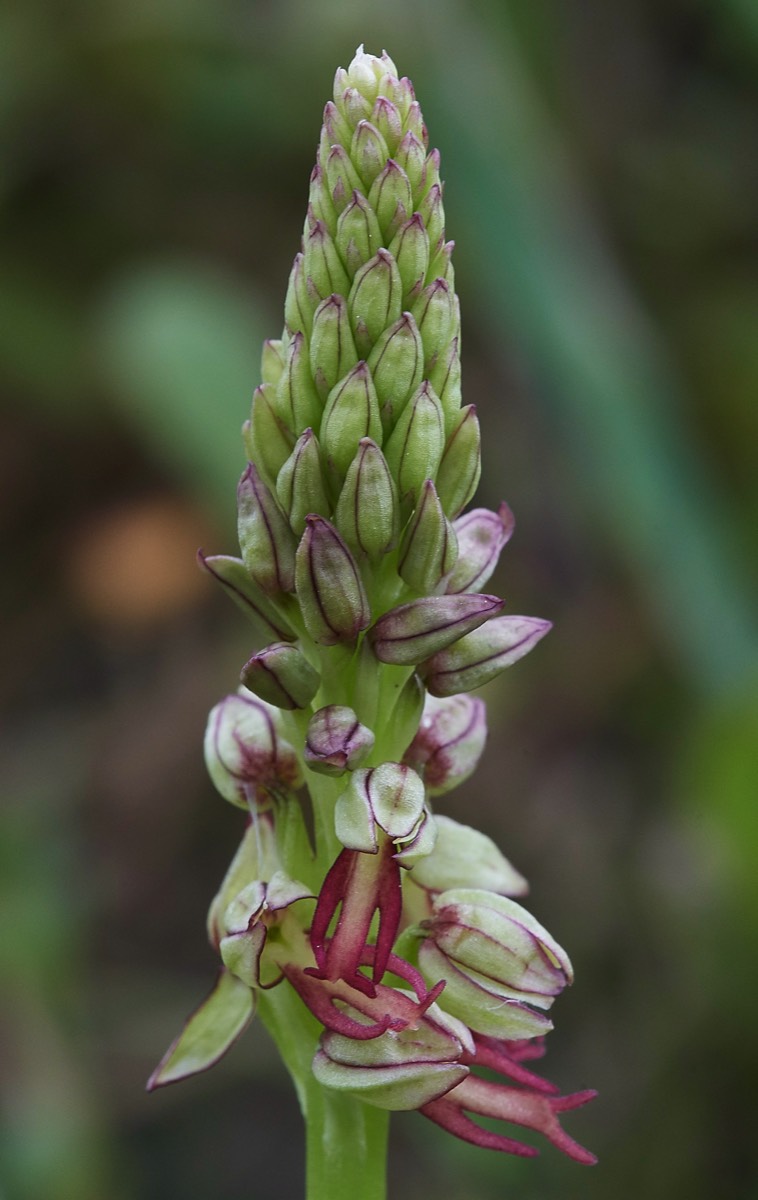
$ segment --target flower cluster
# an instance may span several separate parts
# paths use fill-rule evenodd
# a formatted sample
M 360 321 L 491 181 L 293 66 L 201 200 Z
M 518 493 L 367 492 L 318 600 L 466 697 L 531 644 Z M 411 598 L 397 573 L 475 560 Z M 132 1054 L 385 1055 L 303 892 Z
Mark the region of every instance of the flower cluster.
M 487 735 L 484 703 L 469 694 L 527 653 L 549 629 L 549 621 L 503 613 L 504 601 L 483 591 L 514 528 L 509 509 L 467 511 L 480 475 L 480 433 L 474 406 L 461 407 L 459 314 L 438 164 L 411 84 L 385 54 L 378 58 L 359 50 L 348 69 L 337 71 L 333 99 L 326 106 L 302 242 L 290 275 L 282 338 L 264 343 L 262 376 L 243 435 L 249 460 L 238 489 L 240 558 L 200 555 L 200 562 L 252 619 L 261 646 L 241 670 L 242 687 L 212 709 L 205 742 L 207 768 L 221 796 L 248 813 L 242 842 L 210 910 L 208 930 L 222 963 L 218 983 L 157 1068 L 149 1086 L 159 1086 L 209 1067 L 232 1044 L 258 1008 L 265 1020 L 281 989 L 293 989 L 322 1029 L 311 1066 L 318 1083 L 387 1110 L 415 1109 L 466 1141 L 523 1156 L 536 1150 L 474 1121 L 478 1115 L 539 1131 L 579 1163 L 595 1159 L 562 1130 L 558 1115 L 591 1099 L 591 1091 L 562 1096 L 527 1065 L 542 1055 L 552 1002 L 573 977 L 568 956 L 516 899 L 527 884 L 486 836 L 433 811 L 431 802 L 467 778 L 477 765 Z

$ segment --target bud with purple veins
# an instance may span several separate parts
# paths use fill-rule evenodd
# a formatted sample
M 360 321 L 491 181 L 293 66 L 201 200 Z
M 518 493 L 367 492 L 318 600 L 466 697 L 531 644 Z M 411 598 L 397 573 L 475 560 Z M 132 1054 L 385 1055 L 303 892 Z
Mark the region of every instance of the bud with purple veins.
M 577 1162 L 594 1159 L 561 1129 L 559 1115 L 591 1099 L 590 1091 L 564 1096 L 524 1064 L 541 1054 L 550 1005 L 572 976 L 566 953 L 512 896 L 525 894 L 527 884 L 487 836 L 431 811 L 429 803 L 469 777 L 483 751 L 486 729 L 483 701 L 466 695 L 524 655 L 551 627 L 539 619 L 502 614 L 503 600 L 481 593 L 513 528 L 510 510 L 463 512 L 480 474 L 480 436 L 474 406 L 461 407 L 460 315 L 438 165 L 413 88 L 387 55 L 373 56 L 360 47 L 348 68 L 337 72 L 310 181 L 302 244 L 288 280 L 282 336 L 264 343 L 261 379 L 243 436 L 250 461 L 238 489 L 241 557 L 200 555 L 200 563 L 253 620 L 254 637 L 240 690 L 212 710 L 204 742 L 207 768 L 220 794 L 248 814 L 240 845 L 208 915 L 208 932 L 223 965 L 216 984 L 150 1078 L 154 1088 L 206 1069 L 228 1050 L 258 1010 L 283 1052 L 308 1119 L 308 1200 L 339 1194 L 382 1196 L 388 1110 L 415 1109 L 457 1137 L 483 1147 L 525 1156 L 537 1151 L 499 1129 L 512 1124 L 537 1131 Z M 480 1127 L 476 1117 L 496 1119 L 498 1130 Z

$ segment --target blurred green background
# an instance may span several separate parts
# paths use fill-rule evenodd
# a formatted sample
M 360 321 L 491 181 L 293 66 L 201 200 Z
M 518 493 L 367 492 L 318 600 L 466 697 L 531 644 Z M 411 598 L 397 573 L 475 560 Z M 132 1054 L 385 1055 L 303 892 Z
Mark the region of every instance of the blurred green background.
M 0 1195 L 6 1200 L 295 1200 L 302 1190 L 302 1139 L 295 1099 L 262 1029 L 254 1028 L 214 1072 L 147 1098 L 142 1085 L 185 1015 L 209 988 L 215 965 L 203 933 L 204 914 L 240 832 L 239 817 L 211 792 L 199 750 L 206 714 L 250 653 L 245 623 L 194 567 L 194 549 L 234 550 L 234 489 L 242 463 L 238 431 L 257 380 L 261 338 L 279 335 L 286 278 L 299 238 L 323 103 L 358 43 L 389 53 L 414 82 L 447 179 L 446 204 L 464 316 L 464 397 L 478 404 L 486 439 L 479 503 L 511 502 L 519 526 L 493 583 L 514 610 L 552 618 L 557 628 L 535 654 L 487 690 L 492 738 L 481 769 L 443 808 L 491 833 L 532 883 L 531 909 L 573 953 L 578 983 L 559 1003 L 545 1071 L 568 1091 L 595 1085 L 601 1098 L 565 1123 L 602 1161 L 585 1172 L 549 1149 L 532 1164 L 462 1146 L 413 1113 L 394 1118 L 390 1195 L 448 1200 L 627 1200 L 725 1200 L 758 1196 L 755 1132 L 758 724 L 755 527 L 758 518 L 757 9 L 752 0 L 429 0 L 157 0 L 15 0 L 0 12 L 1 261 L 0 284 L 0 514 L 5 546 L 2 694 Z

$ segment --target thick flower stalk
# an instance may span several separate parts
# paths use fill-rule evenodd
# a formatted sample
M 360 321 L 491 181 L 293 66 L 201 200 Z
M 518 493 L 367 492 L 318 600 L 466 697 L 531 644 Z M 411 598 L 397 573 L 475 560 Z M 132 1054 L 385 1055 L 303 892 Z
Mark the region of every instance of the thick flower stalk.
M 527 885 L 487 837 L 432 811 L 434 802 L 474 772 L 486 739 L 485 705 L 469 694 L 527 653 L 549 631 L 549 621 L 505 613 L 503 600 L 483 591 L 514 528 L 510 509 L 467 511 L 480 475 L 480 434 L 475 408 L 461 405 L 459 308 L 444 220 L 439 164 L 410 83 L 389 60 L 360 50 L 347 70 L 339 70 L 326 108 L 301 245 L 290 274 L 282 336 L 263 345 L 262 376 L 243 435 L 249 461 L 238 488 L 240 558 L 200 555 L 200 562 L 250 617 L 256 633 L 240 688 L 211 712 L 205 743 L 206 764 L 220 795 L 247 813 L 241 844 L 209 912 L 209 937 L 222 962 L 216 986 L 159 1065 L 149 1086 L 166 1084 L 213 1065 L 259 1011 L 294 1077 L 308 1127 L 308 1196 L 346 1196 L 357 1178 L 361 1197 L 381 1196 L 387 1111 L 414 1109 L 469 1143 L 522 1155 L 537 1153 L 513 1134 L 513 1125 L 537 1131 L 579 1163 L 595 1159 L 563 1131 L 558 1116 L 592 1097 L 586 1090 L 564 1097 L 526 1065 L 542 1055 L 553 1001 L 573 977 L 567 953 L 518 902 Z M 503 1130 L 481 1127 L 476 1116 L 499 1119 Z

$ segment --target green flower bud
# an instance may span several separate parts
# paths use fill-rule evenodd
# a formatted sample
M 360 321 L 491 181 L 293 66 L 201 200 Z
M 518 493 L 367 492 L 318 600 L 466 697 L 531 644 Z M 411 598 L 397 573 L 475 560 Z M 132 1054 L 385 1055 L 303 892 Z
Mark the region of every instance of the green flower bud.
M 238 532 L 243 561 L 252 578 L 264 592 L 271 595 L 294 591 L 294 573 L 296 541 L 290 529 L 288 520 L 269 489 L 261 479 L 254 464 L 250 463 L 243 474 L 238 487 Z
M 418 191 L 419 191 L 419 202 L 423 199 L 431 188 L 435 185 L 441 187 L 439 172 L 440 164 L 440 154 L 437 149 L 433 149 L 424 160 Z
M 325 225 L 321 221 L 317 221 L 304 241 L 304 254 L 303 267 L 306 278 L 306 283 L 311 301 L 314 305 L 334 293 L 346 294 L 349 286 L 349 281 L 332 239 Z
M 485 704 L 480 699 L 465 695 L 441 699 L 428 696 L 418 731 L 403 757 L 403 761 L 410 765 L 422 775 L 427 791 L 431 796 L 445 794 L 466 780 L 477 766 L 485 745 L 487 733 Z
M 347 302 L 342 295 L 334 294 L 322 301 L 314 315 L 310 346 L 310 365 L 318 394 L 324 402 L 330 391 L 358 361 L 350 325 Z
M 520 1032 L 510 1032 L 509 1008 L 519 1022 L 536 1018 L 535 1033 L 545 1028 L 545 1019 L 526 1008 L 549 1009 L 554 999 L 574 979 L 571 964 L 565 952 L 543 927 L 521 906 L 511 899 L 477 889 L 451 889 L 434 899 L 432 917 L 420 926 L 429 935 L 419 948 L 419 964 L 426 978 L 447 977 L 444 1007 L 458 1017 L 466 1004 L 465 1017 L 470 1027 L 485 1036 L 518 1037 Z M 514 1003 L 523 1010 L 516 1015 L 512 1012 Z
M 358 567 L 340 535 L 331 523 L 314 514 L 306 519 L 306 527 L 297 550 L 296 563 L 296 590 L 306 628 L 313 640 L 322 645 L 352 644 L 370 622 L 370 610 Z
M 380 93 L 377 98 L 371 113 L 371 122 L 383 138 L 387 148 L 387 157 L 391 156 L 397 148 L 402 138 L 402 116 L 396 104 L 382 92 L 380 83 Z
M 267 339 L 263 344 L 261 367 L 261 377 L 264 384 L 276 385 L 283 371 L 284 363 L 283 345 L 281 340 Z
M 513 515 L 507 505 L 502 502 L 497 513 L 484 509 L 475 509 L 457 519 L 453 525 L 458 540 L 459 556 L 446 587 L 447 593 L 479 591 L 494 572 L 501 551 L 512 535 L 515 524 Z
M 518 896 L 526 894 L 528 887 L 526 880 L 515 870 L 490 838 L 478 831 L 444 816 L 436 815 L 435 820 L 438 835 L 434 851 L 414 866 L 409 879 L 429 892 L 440 893 L 452 888 L 476 888 L 506 896 Z
M 312 323 L 312 307 L 307 288 L 303 254 L 299 253 L 295 257 L 290 274 L 285 301 L 285 321 L 288 331 L 292 334 L 300 331 L 309 336 Z
M 425 789 L 418 775 L 408 767 L 398 763 L 386 762 L 377 767 L 355 770 L 346 789 L 337 800 L 335 807 L 335 828 L 338 838 L 346 848 L 373 853 L 378 849 L 377 829 L 382 831 L 393 841 L 401 844 L 413 839 L 425 814 Z
M 447 283 L 455 305 L 456 298 L 454 294 L 455 275 L 452 260 L 452 255 L 455 245 L 454 241 L 448 241 L 440 246 L 436 254 L 431 260 L 428 267 L 427 277 L 431 279 L 441 278 Z M 459 313 L 457 317 L 459 322 Z
M 349 149 L 351 143 L 353 132 L 351 125 L 344 115 L 333 101 L 328 101 L 324 108 L 323 119 L 323 124 L 330 147 L 340 143 L 344 148 Z
M 324 477 L 318 441 L 309 427 L 299 438 L 291 455 L 280 471 L 276 484 L 277 495 L 283 511 L 288 515 L 291 530 L 299 537 L 304 529 L 306 516 L 314 512 L 324 514 L 331 513 L 331 506 Z
M 445 512 L 452 518 L 458 515 L 474 495 L 481 474 L 480 431 L 475 405 L 470 405 L 461 410 L 458 421 L 447 440 L 437 474 L 437 489 Z
M 424 485 L 416 508 L 403 536 L 398 567 L 398 571 L 402 579 L 417 592 L 427 594 L 434 592 L 440 582 L 453 568 L 457 555 L 457 544 L 454 531 L 444 513 L 434 485 L 430 479 Z
M 297 635 L 272 601 L 262 593 L 253 581 L 242 560 L 229 556 L 205 556 L 202 551 L 198 551 L 198 562 L 221 586 L 230 597 L 252 621 L 264 638 L 273 637 L 290 641 L 295 641 Z
M 368 196 L 369 203 L 376 213 L 381 230 L 388 242 L 412 211 L 412 196 L 410 184 L 407 176 L 394 160 L 389 159 L 373 183 Z
M 345 476 L 363 438 L 369 438 L 375 442 L 382 443 L 382 427 L 378 400 L 371 374 L 364 361 L 360 361 L 330 392 L 324 411 L 321 427 L 321 438 L 329 461 L 341 477 Z
M 355 191 L 341 214 L 337 223 L 337 246 L 347 267 L 351 280 L 359 268 L 369 261 L 381 246 L 382 235 L 375 214 L 365 198 L 359 191 Z
M 376 443 L 369 438 L 363 438 L 348 471 L 335 511 L 335 524 L 354 554 L 363 555 L 373 563 L 377 562 L 396 544 L 399 520 L 397 491 L 385 459 Z
M 205 762 L 209 775 L 222 797 L 238 807 L 248 810 L 257 796 L 300 787 L 303 781 L 299 761 L 294 749 L 281 735 L 278 728 L 279 715 L 275 710 L 246 691 L 225 697 L 210 713 L 206 730 L 204 745 Z
M 419 330 L 424 348 L 425 360 L 428 371 L 432 368 L 439 355 L 446 350 L 448 341 L 454 331 L 455 311 L 452 292 L 444 279 L 437 278 L 422 291 L 412 308 Z
M 390 432 L 411 395 L 421 383 L 424 363 L 423 345 L 414 319 L 410 313 L 404 312 L 396 322 L 383 332 L 368 357 L 367 364 L 371 372 L 379 401 L 385 430 Z
M 439 397 L 445 417 L 445 428 L 448 436 L 458 419 L 461 400 L 461 382 L 460 339 L 458 335 L 451 340 L 445 355 L 439 354 L 429 376 L 430 383 Z
M 290 341 L 286 350 L 283 371 L 278 383 L 276 393 L 276 404 L 278 413 L 289 429 L 296 434 L 308 427 L 317 428 L 321 413 L 321 403 L 314 386 L 306 340 L 302 332 L 297 332 Z
M 357 1099 L 373 1106 L 394 1111 L 415 1110 L 444 1095 L 469 1074 L 469 1068 L 460 1062 L 464 1048 L 471 1046 L 469 1029 L 442 1012 L 436 1004 L 432 1004 L 417 1025 L 387 1032 L 369 1039 L 356 1039 L 331 1031 L 324 1033 L 312 1065 L 313 1074 L 323 1086 L 355 1095 Z
M 273 383 L 267 383 L 257 388 L 254 394 L 250 421 L 243 426 L 243 439 L 248 459 L 255 462 L 268 483 L 274 483 L 282 465 L 291 452 L 295 440 L 290 430 L 278 414 Z
M 321 220 L 329 231 L 335 230 L 336 213 L 330 196 L 325 171 L 317 161 L 312 172 L 310 182 L 308 211 L 312 213 L 315 220 Z
M 528 653 L 551 628 L 551 622 L 535 618 L 516 616 L 498 617 L 484 629 L 473 631 L 448 648 L 435 654 L 418 668 L 429 692 L 435 696 L 449 696 L 473 690 L 492 680 L 506 668 Z
M 240 680 L 248 690 L 275 707 L 287 710 L 301 709 L 307 707 L 316 694 L 320 685 L 320 676 L 297 647 L 283 642 L 275 642 L 250 658 L 241 671 Z
M 331 147 L 327 156 L 325 166 L 325 171 L 331 199 L 337 214 L 341 214 L 355 190 L 362 191 L 362 183 L 350 160 L 347 150 L 338 144 Z
M 428 133 L 419 104 L 414 100 L 410 106 L 404 122 L 406 131 L 412 132 L 415 135 L 425 148 L 428 148 Z
M 372 626 L 368 636 L 376 656 L 382 662 L 405 666 L 419 663 L 429 655 L 436 654 L 498 614 L 505 603 L 495 596 L 474 594 L 453 596 L 423 597 L 395 608 L 386 613 Z
M 374 746 L 375 738 L 373 732 L 359 721 L 354 711 L 350 707 L 339 705 L 329 705 L 317 711 L 310 720 L 305 740 L 304 761 L 313 771 L 330 776 L 340 776 L 349 770 L 353 770 L 366 760 Z
M 402 310 L 402 283 L 396 262 L 388 250 L 381 248 L 356 274 L 347 300 L 352 318 L 356 345 L 362 354 L 368 354 L 384 330 L 398 319 Z
M 444 418 L 440 403 L 428 382 L 423 382 L 402 412 L 384 449 L 386 459 L 397 484 L 401 500 L 410 497 L 414 502 L 426 480 L 435 478 L 444 447 Z
M 432 253 L 436 253 L 444 234 L 445 222 L 444 209 L 442 199 L 442 189 L 440 184 L 435 183 L 431 186 L 421 202 L 417 207 L 427 232 Z
M 344 114 L 349 126 L 353 129 L 359 121 L 370 117 L 372 109 L 370 103 L 357 88 L 347 87 L 336 102 Z M 345 145 L 349 145 L 349 138 Z
M 426 190 L 425 184 L 426 168 L 426 151 L 420 140 L 412 131 L 408 131 L 403 136 L 394 157 L 398 165 L 407 175 L 411 188 L 414 207 L 417 206 Z
M 364 193 L 369 190 L 373 182 L 389 158 L 389 151 L 384 137 L 369 121 L 363 120 L 356 126 L 350 147 L 350 157 L 362 181 Z
M 421 218 L 418 213 L 414 213 L 409 220 L 401 226 L 391 244 L 389 249 L 396 261 L 403 288 L 403 304 L 410 304 L 421 290 L 429 265 L 429 240 Z

